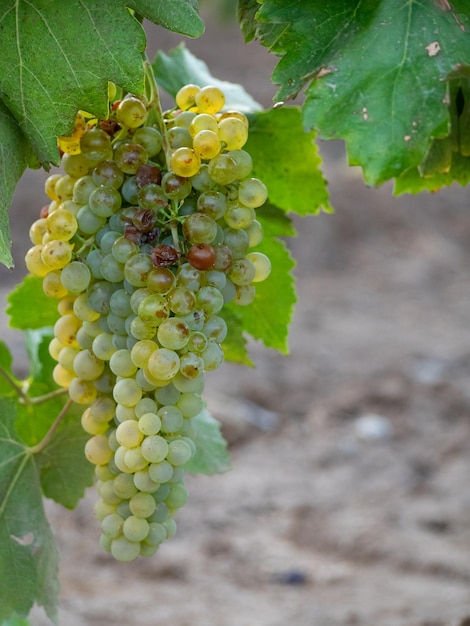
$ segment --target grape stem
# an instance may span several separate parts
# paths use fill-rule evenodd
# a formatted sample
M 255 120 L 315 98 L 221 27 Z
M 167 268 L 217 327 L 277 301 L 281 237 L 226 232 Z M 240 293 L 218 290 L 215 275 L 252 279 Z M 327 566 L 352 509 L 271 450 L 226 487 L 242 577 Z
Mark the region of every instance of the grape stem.
M 69 398 L 58 415 L 46 434 L 43 439 L 34 446 L 28 448 L 28 452 L 31 454 L 36 454 L 41 452 L 51 441 L 54 435 L 60 424 L 64 418 L 68 410 L 72 404 L 72 400 Z
M 21 399 L 24 403 L 28 403 L 29 399 L 25 392 L 23 390 L 9 374 L 0 366 L 0 375 L 4 377 L 5 379 L 17 393 Z
M 155 123 L 162 136 L 167 169 L 170 169 L 169 164 L 171 153 L 171 149 L 168 138 L 166 126 L 164 121 L 162 108 L 157 85 L 151 64 L 148 60 L 144 60 L 144 72 L 149 91 L 149 107 L 155 119 Z
M 26 405 L 39 405 L 53 398 L 63 395 L 67 393 L 67 389 L 61 388 L 36 397 L 30 397 L 24 390 L 1 366 L 0 368 L 0 373 L 16 392 L 18 394 L 20 403 Z
M 164 119 L 158 88 L 152 66 L 148 60 L 144 60 L 144 72 L 149 91 L 149 103 L 150 111 L 153 115 L 157 126 L 162 136 L 167 169 L 170 170 L 171 147 L 168 139 L 167 130 Z M 172 202 L 171 214 L 173 218 L 170 223 L 170 230 L 172 237 L 175 250 L 181 254 L 181 249 L 178 232 L 178 223 L 176 219 L 178 215 L 178 203 Z

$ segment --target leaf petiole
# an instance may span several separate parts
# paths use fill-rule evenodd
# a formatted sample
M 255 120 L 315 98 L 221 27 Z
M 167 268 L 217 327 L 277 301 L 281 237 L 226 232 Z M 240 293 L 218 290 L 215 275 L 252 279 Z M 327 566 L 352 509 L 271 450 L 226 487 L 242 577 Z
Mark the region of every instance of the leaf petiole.
M 69 398 L 58 415 L 43 439 L 34 446 L 27 448 L 28 454 L 36 454 L 41 452 L 51 441 L 57 429 L 64 418 L 68 410 L 72 404 L 72 400 Z

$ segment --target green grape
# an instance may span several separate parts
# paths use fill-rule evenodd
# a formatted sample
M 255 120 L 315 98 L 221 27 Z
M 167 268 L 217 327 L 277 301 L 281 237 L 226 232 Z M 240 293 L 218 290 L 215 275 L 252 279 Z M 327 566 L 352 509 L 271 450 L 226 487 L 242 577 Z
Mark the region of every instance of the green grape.
M 159 409 L 157 414 L 161 421 L 161 431 L 164 433 L 176 433 L 182 428 L 184 419 L 181 411 L 175 406 L 170 405 L 168 406 L 164 406 Z
M 200 132 L 209 131 L 214 134 L 218 141 L 218 126 L 217 121 L 214 116 L 206 113 L 202 113 L 196 115 L 191 121 L 189 125 L 189 132 L 194 139 Z M 220 150 L 220 140 L 219 142 L 219 152 Z
M 103 465 L 109 462 L 112 456 L 112 451 L 109 446 L 107 437 L 103 435 L 95 435 L 86 442 L 85 449 L 85 455 L 89 461 L 95 465 Z
M 123 198 L 130 204 L 134 205 L 138 203 L 138 197 L 139 189 L 137 185 L 135 176 L 129 176 L 125 181 L 122 186 L 121 191 Z
M 260 222 L 256 219 L 246 228 L 246 232 L 248 236 L 249 247 L 254 247 L 262 241 L 263 237 L 263 228 Z
M 198 212 L 187 216 L 183 224 L 183 233 L 187 241 L 192 244 L 205 243 L 211 243 L 215 238 L 217 231 L 217 225 L 213 218 L 200 212 Z
M 143 434 L 147 436 L 151 435 L 155 435 L 159 433 L 162 425 L 161 418 L 155 413 L 149 412 L 143 414 L 139 419 L 138 426 L 140 430 Z
M 256 270 L 254 264 L 246 258 L 244 259 L 238 259 L 233 262 L 232 266 L 229 271 L 228 275 L 231 281 L 237 286 L 246 286 L 251 284 L 256 274 Z
M 152 157 L 158 154 L 161 150 L 163 146 L 163 141 L 161 133 L 155 128 L 148 126 L 144 126 L 134 131 L 133 140 L 144 147 L 149 157 Z
M 227 209 L 224 215 L 224 220 L 229 227 L 236 230 L 248 228 L 255 218 L 256 214 L 254 209 L 247 206 L 236 204 L 231 204 Z
M 138 246 L 124 237 L 122 235 L 114 241 L 111 249 L 111 253 L 117 262 L 121 263 L 125 263 L 131 256 L 133 256 L 139 252 Z
M 155 510 L 156 506 L 156 502 L 152 495 L 148 494 L 138 493 L 132 497 L 129 502 L 129 507 L 132 514 L 139 518 L 147 518 L 151 516 Z
M 224 354 L 219 344 L 212 340 L 210 340 L 207 345 L 205 349 L 202 351 L 201 356 L 203 360 L 205 369 L 209 371 L 210 370 L 215 370 L 220 366 L 224 359 Z
M 235 161 L 237 168 L 237 174 L 236 178 L 240 180 L 244 179 L 251 173 L 253 166 L 252 158 L 250 154 L 244 150 L 230 150 L 226 153 Z
M 192 187 L 191 182 L 188 178 L 184 178 L 175 174 L 172 172 L 167 172 L 162 179 L 161 186 L 163 191 L 167 198 L 174 200 L 181 200 L 187 197 L 191 193 Z
M 138 490 L 134 483 L 133 475 L 129 473 L 121 472 L 113 478 L 113 488 L 114 492 L 119 498 L 124 499 L 129 499 L 136 494 Z
M 185 178 L 189 178 L 195 175 L 199 171 L 201 163 L 199 157 L 192 148 L 186 147 L 180 147 L 173 151 L 170 158 L 170 169 L 177 175 Z
M 137 143 L 124 142 L 117 147 L 114 152 L 114 159 L 119 168 L 126 174 L 135 175 L 141 165 L 147 163 L 148 159 L 148 154 L 143 146 Z
M 82 154 L 70 154 L 64 153 L 61 159 L 61 166 L 64 170 L 66 174 L 73 178 L 77 179 L 87 174 L 91 166 L 90 161 Z
M 49 269 L 62 269 L 69 263 L 72 257 L 72 248 L 67 242 L 59 240 L 51 240 L 42 247 L 41 256 L 43 262 Z
M 166 440 L 161 435 L 154 435 L 146 436 L 142 442 L 140 448 L 143 456 L 149 463 L 158 463 L 162 461 L 166 458 L 169 449 L 169 445 Z
M 240 120 L 233 117 L 228 117 L 218 122 L 218 135 L 221 142 L 225 145 L 225 149 L 230 150 L 240 150 L 246 142 L 248 138 L 248 127 Z
M 116 560 L 123 562 L 129 562 L 133 560 L 139 556 L 141 549 L 140 542 L 135 542 L 129 541 L 126 537 L 122 536 L 115 539 L 111 542 L 111 553 Z
M 49 234 L 56 240 L 67 242 L 71 239 L 77 230 L 78 226 L 77 220 L 69 211 L 59 208 L 45 219 L 43 223 Z
M 96 233 L 105 223 L 105 218 L 98 216 L 92 212 L 88 205 L 84 205 L 79 210 L 76 217 L 78 224 L 79 229 L 82 234 L 88 235 L 92 235 Z
M 195 103 L 199 112 L 214 114 L 219 112 L 223 107 L 225 103 L 225 98 L 223 92 L 218 87 L 212 86 L 205 86 L 195 95 Z
M 266 186 L 262 181 L 256 178 L 251 178 L 240 181 L 238 191 L 238 197 L 241 203 L 248 207 L 257 208 L 264 204 L 267 199 L 268 193 Z
M 186 441 L 180 439 L 176 439 L 169 442 L 168 447 L 168 452 L 166 458 L 168 462 L 175 466 L 183 466 L 192 458 L 193 454 L 192 448 L 190 446 Z
M 179 370 L 180 364 L 180 360 L 178 355 L 175 351 L 164 348 L 159 348 L 150 355 L 148 362 L 148 370 L 153 377 L 160 380 L 171 380 Z
M 185 392 L 187 393 L 182 393 L 176 403 L 177 408 L 179 409 L 185 418 L 191 418 L 196 416 L 203 410 L 204 404 L 200 395 L 196 393 L 192 392 Z
M 137 366 L 133 362 L 131 358 L 131 352 L 126 349 L 121 349 L 114 352 L 109 360 L 109 365 L 112 372 L 117 376 L 125 377 L 129 377 L 133 375 L 137 370 Z
M 207 339 L 212 339 L 221 344 L 225 339 L 228 331 L 226 322 L 222 317 L 215 315 L 211 315 L 206 321 L 203 328 L 202 332 Z
M 104 534 L 112 539 L 116 539 L 118 537 L 122 534 L 122 527 L 125 519 L 116 513 L 112 514 L 107 516 L 101 521 L 101 526 Z
M 203 358 L 195 353 L 193 352 L 187 352 L 180 356 L 180 371 L 185 377 L 190 378 L 195 378 L 204 371 L 205 365 Z M 203 351 L 204 353 L 207 348 Z
M 190 111 L 186 110 L 186 111 L 177 112 L 177 114 L 173 120 L 174 127 L 182 127 L 188 129 L 192 120 L 196 115 L 195 111 Z
M 88 348 L 79 352 L 76 356 L 73 362 L 73 368 L 76 375 L 83 380 L 87 381 L 90 380 L 94 380 L 102 374 L 104 369 L 104 363 L 93 354 Z
M 168 130 L 167 134 L 169 143 L 171 149 L 175 150 L 179 148 L 192 148 L 192 137 L 188 129 L 183 127 L 178 126 L 174 126 Z
M 233 298 L 233 303 L 241 306 L 245 306 L 249 305 L 253 301 L 256 294 L 256 288 L 252 285 L 237 286 L 235 288 L 235 295 Z
M 157 267 L 150 271 L 147 277 L 147 282 L 146 286 L 152 291 L 162 295 L 166 294 L 175 286 L 176 280 L 175 276 L 170 269 L 163 267 Z
M 191 177 L 191 182 L 193 189 L 202 192 L 208 191 L 215 187 L 216 182 L 209 176 L 208 166 L 206 163 L 202 163 L 200 169 L 195 175 Z M 182 207 L 179 212 L 180 215 L 187 214 L 182 212 Z M 189 208 L 190 204 L 186 204 L 185 211 Z
M 152 480 L 158 483 L 165 483 L 172 479 L 173 473 L 173 466 L 165 460 L 155 463 L 150 463 L 148 471 L 150 476 Z
M 175 97 L 176 104 L 180 109 L 184 111 L 194 106 L 195 104 L 195 99 L 197 95 L 201 89 L 199 86 L 192 84 L 187 84 L 179 89 Z
M 67 295 L 67 290 L 63 286 L 60 279 L 60 271 L 51 271 L 44 277 L 42 287 L 43 285 L 43 290 L 46 295 L 51 298 L 60 299 Z
M 227 185 L 235 181 L 238 176 L 238 169 L 236 161 L 227 153 L 220 153 L 209 162 L 208 167 L 208 171 L 211 178 L 220 185 Z
M 171 350 L 179 350 L 185 346 L 188 343 L 190 335 L 190 330 L 186 323 L 178 317 L 170 317 L 163 321 L 158 328 L 157 333 L 157 338 L 162 347 Z
M 142 389 L 137 384 L 135 380 L 131 378 L 124 378 L 116 382 L 113 391 L 113 396 L 115 401 L 120 404 L 127 407 L 134 407 L 142 397 Z
M 92 173 L 93 182 L 98 186 L 104 185 L 116 189 L 120 188 L 124 181 L 124 174 L 113 160 L 108 160 L 100 161 L 93 170 Z
M 161 295 L 156 293 L 152 293 L 148 295 L 139 303 L 137 313 L 139 317 L 143 322 L 156 326 L 161 324 L 168 316 L 168 304 L 166 299 Z
M 73 311 L 76 317 L 82 321 L 93 321 L 99 318 L 99 314 L 97 313 L 89 306 L 87 294 L 82 292 L 75 300 L 73 304 Z M 45 280 L 51 275 L 50 273 Z
M 180 508 L 186 504 L 188 498 L 188 494 L 186 489 L 183 484 L 178 483 L 171 485 L 171 492 L 166 499 L 165 502 L 170 509 L 176 509 Z
M 129 95 L 124 98 L 119 104 L 116 110 L 116 118 L 121 125 L 130 128 L 136 128 L 140 127 L 145 123 L 147 116 L 147 110 L 145 104 L 139 98 Z
M 140 253 L 129 258 L 126 262 L 124 268 L 124 275 L 126 280 L 134 287 L 145 287 L 149 273 L 153 268 L 151 259 L 148 255 Z
M 157 405 L 155 401 L 150 397 L 145 397 L 136 405 L 135 409 L 136 417 L 139 418 L 144 414 L 150 412 L 155 412 L 157 409 Z
M 132 313 L 132 310 L 130 304 L 130 297 L 128 293 L 123 289 L 118 289 L 113 292 L 110 298 L 110 310 L 117 315 L 121 317 L 126 317 Z
M 251 282 L 259 282 L 263 281 L 270 275 L 271 271 L 271 263 L 269 258 L 264 254 L 260 252 L 252 252 L 247 255 L 246 259 L 253 264 L 255 270 L 255 274 Z
M 169 383 L 159 389 L 155 393 L 155 399 L 162 405 L 170 405 L 175 404 L 178 400 L 180 396 L 180 391 L 177 390 L 172 383 Z
M 88 205 L 90 209 L 96 216 L 105 218 L 109 217 L 120 209 L 122 202 L 122 198 L 119 192 L 114 188 L 110 186 L 102 184 L 91 193 L 88 200 Z
M 197 295 L 197 301 L 200 308 L 204 310 L 207 315 L 212 315 L 218 313 L 222 308 L 224 304 L 224 299 L 220 290 L 215 287 L 209 285 L 201 287 Z
M 131 448 L 139 445 L 143 441 L 144 436 L 139 427 L 138 422 L 132 419 L 123 421 L 118 425 L 116 432 L 116 438 L 119 444 L 128 448 Z
M 111 151 L 111 144 L 109 135 L 99 128 L 95 128 L 86 132 L 80 139 L 80 151 L 89 161 L 96 163 L 104 159 L 108 158 Z
M 240 259 L 245 257 L 249 244 L 248 234 L 242 229 L 237 230 L 230 228 L 226 228 L 224 231 L 224 244 L 230 248 L 231 254 L 233 259 Z M 218 267 L 217 256 L 218 248 L 215 248 L 216 254 L 216 260 L 214 264 L 214 269 L 222 269 Z

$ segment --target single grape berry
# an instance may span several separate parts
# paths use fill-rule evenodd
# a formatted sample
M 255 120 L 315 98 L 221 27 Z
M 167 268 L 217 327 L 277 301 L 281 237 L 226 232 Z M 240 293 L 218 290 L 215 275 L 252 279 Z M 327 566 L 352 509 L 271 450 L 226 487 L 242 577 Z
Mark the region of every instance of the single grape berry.
M 212 268 L 216 258 L 216 254 L 214 249 L 211 245 L 203 243 L 193 245 L 188 251 L 187 257 L 190 264 L 198 270 L 208 270 Z
M 175 264 L 178 259 L 178 252 L 172 247 L 168 245 L 164 244 L 160 244 L 154 247 L 151 254 L 152 263 L 156 267 L 168 267 Z

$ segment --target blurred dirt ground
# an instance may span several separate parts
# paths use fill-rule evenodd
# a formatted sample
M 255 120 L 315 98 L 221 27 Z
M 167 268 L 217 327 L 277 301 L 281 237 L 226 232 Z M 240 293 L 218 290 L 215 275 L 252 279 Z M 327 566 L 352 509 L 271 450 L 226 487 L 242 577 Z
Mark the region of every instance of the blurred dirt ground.
M 470 343 L 469 320 L 470 214 L 468 189 L 453 188 L 431 196 L 392 198 L 391 187 L 366 189 L 357 169 L 347 168 L 341 144 L 323 144 L 325 169 L 336 214 L 295 220 L 301 235 L 289 244 L 297 260 L 298 302 L 290 339 L 291 356 L 283 357 L 253 344 L 254 371 L 227 364 L 208 378 L 207 395 L 212 412 L 221 419 L 232 453 L 233 470 L 225 475 L 188 477 L 190 500 L 178 516 L 178 533 L 154 558 L 119 565 L 98 549 L 98 526 L 91 513 L 95 495 L 92 489 L 73 513 L 47 503 L 48 512 L 55 529 L 62 557 L 60 621 L 61 626 L 285 626 L 466 626 L 470 625 Z M 275 91 L 268 79 L 274 60 L 254 44 L 244 47 L 239 33 L 232 25 L 210 24 L 205 39 L 186 44 L 197 55 L 206 60 L 217 77 L 244 83 L 252 94 L 268 106 Z M 44 202 L 42 183 L 46 175 L 35 172 L 27 175 L 16 195 L 13 214 L 16 272 L 0 271 L 1 297 L 23 274 L 21 259 L 28 245 L 26 228 Z M 181 38 L 151 29 L 152 47 L 167 50 Z M 20 370 L 24 367 L 20 336 L 7 331 L 2 319 L 1 334 L 13 346 Z M 40 611 L 34 611 L 33 626 L 48 624 Z

